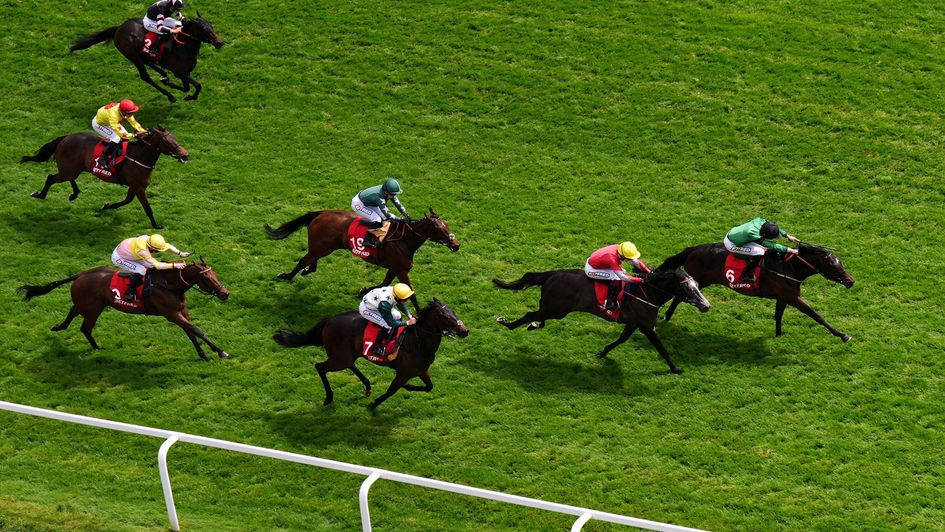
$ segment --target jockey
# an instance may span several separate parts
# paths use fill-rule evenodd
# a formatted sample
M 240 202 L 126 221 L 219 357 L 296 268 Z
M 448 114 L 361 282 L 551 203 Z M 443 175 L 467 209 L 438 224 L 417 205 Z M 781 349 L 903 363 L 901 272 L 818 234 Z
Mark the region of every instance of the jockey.
M 92 123 L 93 130 L 100 136 L 109 141 L 97 162 L 102 168 L 108 168 L 111 160 L 121 152 L 121 140 L 133 138 L 146 132 L 135 119 L 133 113 L 140 109 L 134 102 L 128 99 L 124 99 L 117 103 L 110 103 L 98 109 Z M 136 130 L 134 135 L 127 132 L 121 124 L 124 120 Z
M 159 261 L 152 256 L 152 251 L 170 251 L 185 259 L 190 253 L 181 251 L 174 246 L 166 242 L 165 238 L 157 234 L 129 238 L 121 241 L 112 253 L 112 262 L 124 270 L 135 273 L 123 298 L 127 301 L 133 301 L 135 297 L 135 289 L 141 284 L 148 269 L 153 268 L 160 270 L 175 269 L 182 269 L 187 265 L 183 263 L 170 263 Z
M 594 280 L 610 281 L 606 300 L 604 306 L 605 310 L 615 310 L 619 308 L 619 301 L 618 294 L 622 281 L 637 283 L 644 282 L 641 277 L 627 275 L 620 263 L 624 261 L 631 261 L 633 272 L 648 273 L 652 270 L 640 259 L 641 254 L 632 242 L 627 241 L 619 244 L 610 245 L 595 251 L 586 261 L 584 269 L 586 275 Z
M 369 237 L 365 238 L 364 246 L 375 248 L 383 241 L 386 236 L 389 225 L 389 219 L 398 220 L 402 219 L 391 213 L 387 206 L 389 200 L 409 221 L 409 216 L 406 210 L 397 197 L 402 191 L 400 184 L 395 179 L 389 178 L 383 184 L 365 189 L 358 193 L 352 200 L 352 210 L 361 215 L 370 222 Z
M 166 41 L 171 34 L 175 34 L 181 31 L 182 27 L 182 23 L 177 19 L 172 17 L 184 18 L 180 11 L 186 6 L 182 0 L 159 0 L 151 5 L 148 9 L 146 15 L 143 19 L 144 28 L 148 31 L 158 34 L 158 43 L 149 43 L 145 40 L 145 48 L 144 52 L 148 54 L 153 54 L 160 49 L 159 43 Z
M 366 294 L 359 305 L 359 312 L 362 317 L 380 326 L 383 330 L 379 333 L 372 350 L 373 354 L 384 356 L 384 345 L 391 332 L 399 327 L 412 325 L 416 323 L 416 318 L 411 315 L 405 303 L 415 293 L 410 287 L 402 282 L 397 284 L 374 289 Z
M 753 270 L 768 249 L 783 253 L 797 254 L 797 250 L 771 241 L 784 236 L 790 241 L 796 243 L 800 240 L 782 230 L 777 224 L 762 217 L 758 217 L 746 223 L 731 229 L 726 235 L 723 242 L 728 251 L 745 259 L 746 263 L 745 268 L 741 276 L 741 280 L 747 282 L 755 282 L 755 278 Z

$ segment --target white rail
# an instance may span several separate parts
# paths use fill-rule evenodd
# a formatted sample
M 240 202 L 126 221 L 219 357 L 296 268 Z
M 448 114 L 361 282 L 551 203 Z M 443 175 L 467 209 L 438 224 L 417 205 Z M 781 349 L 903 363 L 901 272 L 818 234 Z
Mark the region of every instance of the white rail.
M 34 416 L 165 439 L 158 452 L 158 464 L 171 530 L 179 531 L 179 523 L 173 497 L 166 461 L 168 450 L 175 442 L 183 442 L 335 470 L 367 476 L 359 491 L 359 500 L 363 531 L 371 532 L 371 524 L 368 503 L 368 492 L 373 483 L 380 479 L 416 485 L 438 490 L 571 515 L 578 517 L 571 528 L 572 532 L 580 531 L 585 523 L 592 519 L 651 530 L 671 532 L 702 532 L 697 529 L 636 518 L 584 508 L 513 495 L 374 468 L 281 451 L 195 435 L 83 416 L 0 401 L 0 409 Z

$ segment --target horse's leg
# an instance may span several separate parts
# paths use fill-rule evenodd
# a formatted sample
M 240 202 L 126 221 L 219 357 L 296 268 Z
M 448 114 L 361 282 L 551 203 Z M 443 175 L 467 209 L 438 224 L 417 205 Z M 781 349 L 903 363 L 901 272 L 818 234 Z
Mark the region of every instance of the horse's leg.
M 79 313 L 75 305 L 73 305 L 70 309 L 67 316 L 63 322 L 51 328 L 51 331 L 60 331 L 65 330 L 78 315 Z
M 113 203 L 108 203 L 104 204 L 101 210 L 105 210 L 116 209 L 123 206 L 129 204 L 133 200 L 135 195 L 133 190 L 129 188 L 125 198 L 119 202 Z
M 832 327 L 798 295 L 793 301 L 787 301 L 786 303 L 790 304 L 825 327 L 835 336 L 839 337 L 844 342 L 848 342 L 852 337 Z
M 306 270 L 303 276 L 313 272 L 317 270 L 317 262 L 320 257 L 316 257 L 315 253 L 311 251 L 307 251 L 307 253 L 301 258 L 293 269 L 289 272 L 279 274 L 277 277 L 284 280 L 290 281 L 301 271 Z M 310 267 L 310 271 L 306 269 Z
M 782 299 L 778 298 L 776 301 L 776 306 L 774 318 L 775 320 L 775 331 L 776 337 L 782 336 L 782 319 L 784 311 L 786 307 L 786 302 Z
M 511 330 L 521 326 L 526 323 L 536 322 L 541 322 L 543 323 L 546 318 L 543 314 L 541 310 L 528 312 L 518 319 L 510 322 L 504 317 L 497 318 L 497 321 Z
M 616 340 L 603 348 L 597 355 L 597 357 L 602 358 L 606 357 L 609 352 L 626 341 L 638 327 L 634 324 L 626 324 L 624 330 Z
M 425 384 L 425 386 L 419 386 L 408 384 L 404 384 L 403 388 L 409 391 L 415 391 L 430 392 L 433 388 L 433 384 L 430 378 L 428 369 L 418 376 Z
M 679 374 L 683 372 L 683 370 L 677 367 L 673 362 L 654 329 L 643 325 L 640 329 L 641 331 L 658 351 L 660 355 L 666 362 L 669 366 L 671 372 L 675 374 Z
M 210 361 L 210 359 L 205 353 L 197 340 L 198 332 L 197 328 L 187 319 L 181 311 L 177 311 L 166 314 L 165 317 L 168 321 L 177 325 L 181 328 L 192 342 L 199 357 L 205 361 Z
M 665 315 L 664 320 L 668 322 L 671 318 L 673 314 L 678 306 L 681 300 L 678 298 L 674 298 L 672 302 Z
M 92 336 L 92 331 L 100 314 L 102 309 L 97 310 L 99 311 L 88 315 L 85 315 L 80 329 L 89 342 L 92 348 L 96 350 L 100 348 Z
M 333 400 L 333 392 L 327 378 L 328 367 L 328 361 L 317 363 L 314 366 L 318 373 L 322 381 L 325 391 L 325 398 L 322 405 L 329 405 Z
M 181 312 L 183 316 L 192 326 L 192 334 L 205 342 L 212 350 L 218 354 L 219 358 L 228 358 L 229 354 L 216 345 L 211 341 L 209 339 L 202 330 L 195 326 L 194 327 L 190 321 L 189 310 L 185 305 Z
M 382 283 L 375 285 L 367 287 L 361 289 L 358 295 L 362 297 L 372 290 L 378 288 L 386 286 L 390 284 L 396 274 L 393 270 L 388 270 Z
M 148 73 L 144 64 L 140 62 L 134 62 L 135 67 L 138 69 L 140 79 L 141 79 L 155 88 L 160 92 L 166 96 L 171 103 L 176 102 L 176 98 L 168 91 L 159 86 L 151 77 Z
M 78 191 L 74 181 L 76 176 L 69 177 L 64 175 L 61 172 L 56 174 L 48 174 L 42 190 L 31 193 L 31 196 L 38 199 L 45 199 L 52 184 L 68 181 L 72 181 L 74 190 Z M 70 196 L 70 200 L 74 199 L 74 197 Z M 76 191 L 75 195 L 77 195 Z
M 156 222 L 154 217 L 153 212 L 150 206 L 147 198 L 146 189 L 142 188 L 135 191 L 135 195 L 138 199 L 150 221 L 153 228 L 156 229 L 162 229 L 162 227 Z
M 380 404 L 393 395 L 405 384 L 410 377 L 402 373 L 398 372 L 385 393 L 379 397 L 369 405 L 369 409 L 376 409 Z
M 80 189 L 78 187 L 77 182 L 75 178 L 74 178 L 70 180 L 70 182 L 73 192 L 69 197 L 69 201 L 73 201 L 77 198 L 80 193 Z
M 364 392 L 365 397 L 371 395 L 371 383 L 361 371 L 353 364 L 350 368 L 352 372 L 356 375 L 365 387 Z
M 177 76 L 184 82 L 184 86 L 189 88 L 189 84 L 193 84 L 195 88 L 195 92 L 193 94 L 189 95 L 184 98 L 186 100 L 197 100 L 198 97 L 202 89 L 202 85 L 193 78 L 187 74 L 182 74 Z

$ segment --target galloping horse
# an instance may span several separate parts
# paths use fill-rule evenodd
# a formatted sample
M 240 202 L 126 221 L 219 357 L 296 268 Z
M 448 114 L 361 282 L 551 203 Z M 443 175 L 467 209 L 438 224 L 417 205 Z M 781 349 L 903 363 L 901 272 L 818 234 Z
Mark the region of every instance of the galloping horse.
M 146 190 L 151 181 L 151 174 L 160 155 L 168 155 L 182 163 L 188 161 L 189 155 L 172 134 L 163 127 L 159 126 L 150 130 L 137 142 L 129 143 L 125 160 L 110 177 L 97 176 L 104 181 L 124 185 L 129 189 L 124 200 L 114 203 L 106 203 L 101 210 L 115 209 L 127 204 L 137 197 L 154 228 L 162 228 L 155 221 L 152 210 L 148 202 Z M 93 154 L 96 145 L 101 139 L 93 133 L 79 132 L 57 138 L 41 147 L 35 155 L 22 157 L 20 162 L 44 162 L 54 155 L 59 173 L 48 175 L 41 191 L 32 192 L 32 197 L 44 200 L 52 184 L 69 181 L 73 191 L 69 198 L 72 202 L 80 193 L 76 179 L 82 171 L 91 172 L 95 158 Z
M 140 78 L 154 87 L 168 98 L 169 102 L 175 102 L 176 98 L 172 94 L 155 83 L 145 67 L 150 66 L 161 74 L 161 82 L 167 86 L 186 93 L 190 91 L 190 85 L 194 84 L 195 92 L 191 95 L 186 96 L 184 100 L 196 100 L 202 88 L 201 84 L 190 76 L 196 65 L 202 43 L 207 43 L 218 49 L 225 44 L 214 31 L 210 21 L 203 19 L 198 10 L 196 19 L 188 19 L 183 22 L 182 31 L 174 36 L 165 53 L 161 57 L 158 65 L 141 53 L 146 33 L 141 18 L 128 19 L 124 23 L 84 37 L 71 47 L 70 51 L 81 50 L 112 38 L 116 47 L 138 70 Z M 169 70 L 184 84 L 180 86 L 169 82 L 165 69 Z
M 645 274 L 643 283 L 638 284 L 628 283 L 622 296 L 619 321 L 611 317 L 600 307 L 595 294 L 594 281 L 586 276 L 583 270 L 557 270 L 553 271 L 527 273 L 519 280 L 508 282 L 493 279 L 493 284 L 502 289 L 519 290 L 532 286 L 541 286 L 541 295 L 538 310 L 527 313 L 517 320 L 511 322 L 501 316 L 497 321 L 511 330 L 529 322 L 528 330 L 543 328 L 547 319 L 561 319 L 571 312 L 577 311 L 590 313 L 609 321 L 618 321 L 624 324 L 624 329 L 618 339 L 602 349 L 596 356 L 603 358 L 613 349 L 624 343 L 638 327 L 667 363 L 672 373 L 682 373 L 681 369 L 674 364 L 655 331 L 659 307 L 671 299 L 682 300 L 697 307 L 702 312 L 708 311 L 711 306 L 701 293 L 694 279 L 682 271 L 668 271 Z
M 849 341 L 852 337 L 835 329 L 829 324 L 800 297 L 801 282 L 818 273 L 830 280 L 849 288 L 853 286 L 855 280 L 844 268 L 839 258 L 828 249 L 820 246 L 803 244 L 798 249 L 798 255 L 788 255 L 782 260 L 776 260 L 777 254 L 769 253 L 765 256 L 765 265 L 759 279 L 760 290 L 754 296 L 776 300 L 775 316 L 776 336 L 782 336 L 781 320 L 788 303 L 819 323 L 844 342 Z M 666 260 L 657 270 L 669 270 L 683 267 L 702 286 L 728 283 L 724 266 L 728 252 L 722 243 L 710 243 L 687 248 Z M 669 321 L 679 302 L 677 298 L 666 312 L 665 320 Z
M 144 300 L 144 307 L 138 313 L 146 315 L 159 315 L 182 328 L 192 342 L 201 360 L 210 361 L 196 339 L 201 339 L 223 359 L 229 356 L 225 351 L 211 342 L 204 333 L 190 322 L 185 295 L 192 286 L 209 295 L 213 295 L 224 301 L 228 298 L 229 292 L 220 282 L 210 266 L 201 258 L 200 263 L 192 263 L 181 269 L 151 271 L 153 293 Z M 92 331 L 100 314 L 111 305 L 116 296 L 110 289 L 110 281 L 116 270 L 109 267 L 99 267 L 44 285 L 26 285 L 19 288 L 25 292 L 25 300 L 44 295 L 62 285 L 72 282 L 71 295 L 73 304 L 63 322 L 51 328 L 52 332 L 65 330 L 79 314 L 84 317 L 80 328 L 94 350 L 100 348 L 92 336 Z
M 427 240 L 446 246 L 452 251 L 458 251 L 460 244 L 442 219 L 431 209 L 428 215 L 421 219 L 402 222 L 394 222 L 387 237 L 375 256 L 364 259 L 388 270 L 383 283 L 362 290 L 362 295 L 371 289 L 388 285 L 395 276 L 402 282 L 411 285 L 409 273 L 413 265 L 413 255 Z M 267 224 L 264 228 L 270 239 L 284 239 L 303 226 L 308 225 L 308 251 L 291 271 L 279 275 L 279 279 L 290 280 L 300 272 L 304 276 L 317 271 L 317 260 L 339 249 L 349 249 L 348 230 L 358 215 L 343 210 L 327 210 L 307 213 L 273 229 Z M 415 307 L 419 311 L 416 295 L 410 297 Z
M 434 298 L 428 306 L 418 313 L 416 324 L 404 330 L 397 358 L 385 364 L 397 371 L 395 377 L 385 393 L 372 402 L 368 407 L 374 409 L 402 387 L 409 391 L 431 392 L 433 386 L 428 369 L 433 363 L 443 335 L 456 335 L 464 339 L 470 331 L 448 306 Z M 371 394 L 371 382 L 354 366 L 362 352 L 362 340 L 367 321 L 354 310 L 321 320 L 311 329 L 305 333 L 282 329 L 277 331 L 273 337 L 276 342 L 287 347 L 299 347 L 309 345 L 324 346 L 328 356 L 326 361 L 314 364 L 323 384 L 326 395 L 323 405 L 331 404 L 334 395 L 327 378 L 327 373 L 349 368 L 364 385 L 365 397 Z M 413 377 L 418 377 L 425 383 L 424 387 L 406 384 Z

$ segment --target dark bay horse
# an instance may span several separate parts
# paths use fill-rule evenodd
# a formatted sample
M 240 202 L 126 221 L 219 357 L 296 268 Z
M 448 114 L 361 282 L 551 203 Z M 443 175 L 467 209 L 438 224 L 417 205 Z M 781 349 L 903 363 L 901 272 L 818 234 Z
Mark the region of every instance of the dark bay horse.
M 455 335 L 465 339 L 470 331 L 448 306 L 434 298 L 430 304 L 418 313 L 416 324 L 404 331 L 397 358 L 385 364 L 397 371 L 395 377 L 385 393 L 373 401 L 368 407 L 374 409 L 401 388 L 411 391 L 431 392 L 433 386 L 428 369 L 433 363 L 443 335 Z M 361 356 L 363 332 L 368 322 L 355 311 L 351 311 L 323 319 L 307 332 L 299 332 L 283 329 L 276 332 L 273 337 L 276 342 L 287 347 L 298 347 L 310 345 L 323 346 L 327 352 L 328 360 L 314 364 L 324 386 L 326 395 L 323 405 L 329 405 L 333 399 L 333 392 L 327 378 L 327 373 L 350 369 L 364 385 L 365 397 L 371 394 L 371 383 L 354 365 Z M 426 386 L 410 385 L 407 381 L 418 376 Z
M 404 222 L 393 222 L 387 237 L 375 256 L 367 261 L 389 270 L 382 283 L 362 290 L 362 295 L 372 289 L 390 284 L 395 276 L 402 282 L 412 286 L 409 277 L 415 252 L 428 240 L 446 246 L 452 251 L 458 251 L 460 244 L 443 220 L 431 209 L 428 215 L 421 219 Z M 308 225 L 308 251 L 290 272 L 282 273 L 278 277 L 285 280 L 292 280 L 300 271 L 303 276 L 316 272 L 318 260 L 340 249 L 349 250 L 348 229 L 358 215 L 343 210 L 327 210 L 306 213 L 274 229 L 267 225 L 263 226 L 270 239 L 284 239 L 302 227 Z M 419 308 L 415 294 L 411 299 L 418 312 Z
M 808 304 L 800 295 L 801 282 L 818 273 L 830 280 L 849 288 L 853 286 L 855 280 L 844 268 L 839 258 L 827 248 L 802 243 L 796 256 L 788 254 L 784 257 L 770 251 L 765 257 L 765 264 L 760 277 L 760 290 L 756 296 L 776 300 L 775 314 L 776 336 L 782 336 L 782 316 L 787 305 L 791 305 L 816 321 L 845 342 L 850 340 L 851 336 L 833 328 L 815 311 Z M 725 262 L 728 252 L 722 243 L 710 243 L 687 248 L 666 260 L 657 270 L 670 270 L 682 267 L 702 286 L 717 284 L 727 284 Z M 671 318 L 679 302 L 675 300 L 667 311 L 665 319 Z
M 163 127 L 159 126 L 148 130 L 146 134 L 137 141 L 130 143 L 127 149 L 125 161 L 120 164 L 112 176 L 108 177 L 96 176 L 104 181 L 127 186 L 128 191 L 124 200 L 114 203 L 106 203 L 101 210 L 114 209 L 126 205 L 137 197 L 153 227 L 159 229 L 148 201 L 146 190 L 151 181 L 151 174 L 161 154 L 168 155 L 182 163 L 188 160 L 189 154 L 172 134 Z M 44 162 L 55 156 L 58 172 L 48 175 L 42 190 L 34 192 L 30 196 L 44 200 L 50 188 L 55 183 L 69 181 L 73 191 L 69 198 L 72 202 L 81 193 L 75 180 L 82 171 L 90 172 L 94 164 L 94 148 L 101 139 L 93 133 L 79 132 L 57 138 L 42 146 L 34 156 L 23 156 L 19 162 Z
M 84 37 L 71 47 L 69 51 L 77 51 L 111 39 L 121 54 L 134 64 L 138 71 L 141 79 L 154 87 L 168 98 L 171 103 L 177 99 L 168 91 L 156 84 L 149 74 L 146 67 L 151 67 L 160 73 L 162 83 L 176 90 L 189 92 L 191 83 L 195 88 L 195 92 L 185 97 L 185 100 L 196 100 L 203 86 L 190 75 L 196 65 L 202 43 L 207 43 L 218 49 L 225 44 L 215 32 L 210 21 L 202 18 L 197 11 L 197 18 L 184 20 L 181 32 L 171 38 L 159 64 L 155 63 L 141 53 L 146 32 L 141 18 L 128 19 L 124 23 Z M 175 85 L 168 80 L 166 70 L 170 70 L 184 85 Z
M 602 349 L 597 356 L 603 358 L 613 349 L 623 343 L 639 328 L 669 366 L 672 373 L 683 373 L 674 363 L 655 332 L 659 307 L 671 299 L 676 298 L 693 305 L 703 312 L 708 311 L 711 305 L 701 293 L 698 285 L 692 277 L 680 270 L 645 274 L 643 284 L 629 284 L 621 301 L 621 310 L 619 322 L 624 324 L 624 329 L 618 339 Z M 520 280 L 509 282 L 493 279 L 493 283 L 501 289 L 519 290 L 532 286 L 541 286 L 541 294 L 538 310 L 529 312 L 513 322 L 501 317 L 496 320 L 510 330 L 529 322 L 527 329 L 532 330 L 544 327 L 546 319 L 563 319 L 567 314 L 577 311 L 590 313 L 609 321 L 615 321 L 604 312 L 596 298 L 593 280 L 587 277 L 582 269 L 526 273 Z
M 201 258 L 200 263 L 190 263 L 184 269 L 162 270 L 151 270 L 153 293 L 145 299 L 143 308 L 136 313 L 147 315 L 159 315 L 182 328 L 192 342 L 199 356 L 206 361 L 210 360 L 196 339 L 201 339 L 221 358 L 227 358 L 228 354 L 209 340 L 203 332 L 191 323 L 185 297 L 186 292 L 193 287 L 209 295 L 213 295 L 224 301 L 228 298 L 229 292 L 220 282 L 211 267 Z M 49 293 L 55 288 L 71 282 L 71 295 L 73 304 L 63 322 L 51 328 L 52 332 L 65 330 L 79 314 L 84 317 L 80 328 L 93 349 L 100 349 L 92 335 L 92 331 L 101 313 L 110 306 L 116 296 L 110 289 L 110 281 L 116 270 L 109 267 L 99 267 L 43 285 L 27 285 L 19 288 L 24 291 L 26 300 Z

